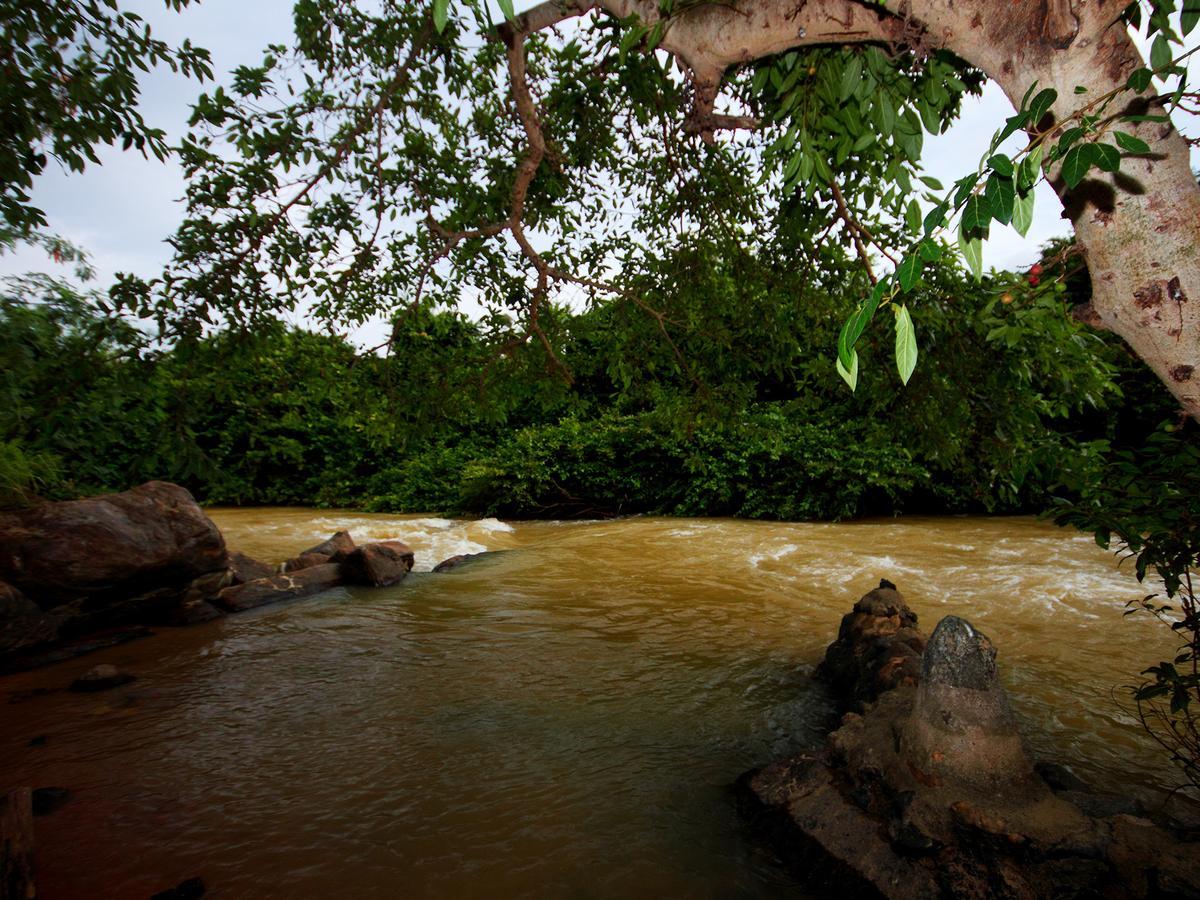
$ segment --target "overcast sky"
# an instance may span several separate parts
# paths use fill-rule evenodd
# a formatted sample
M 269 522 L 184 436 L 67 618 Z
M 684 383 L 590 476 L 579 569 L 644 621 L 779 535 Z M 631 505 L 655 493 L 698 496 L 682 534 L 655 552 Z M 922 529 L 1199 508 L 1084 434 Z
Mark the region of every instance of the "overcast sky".
M 33 201 L 48 214 L 50 229 L 89 251 L 97 270 L 96 286 L 105 288 L 118 270 L 151 277 L 160 272 L 170 253 L 165 241 L 182 219 L 183 180 L 177 164 L 144 160 L 139 154 L 101 147 L 101 164 L 73 176 L 51 166 L 36 184 Z M 210 50 L 218 80 L 225 81 L 232 67 L 261 62 L 263 48 L 270 43 L 290 43 L 292 0 L 204 0 L 178 14 L 165 12 L 162 0 L 128 0 L 122 5 L 144 15 L 152 24 L 155 35 L 175 45 L 185 38 Z M 961 118 L 944 136 L 926 136 L 925 169 L 947 181 L 963 174 L 983 155 L 990 137 L 1012 109 L 998 88 L 989 83 L 981 98 L 968 98 Z M 1069 226 L 1061 217 L 1061 206 L 1044 181 L 1039 187 L 1034 225 L 1024 240 L 1009 228 L 995 227 L 984 254 L 985 267 L 1014 268 L 1030 265 L 1045 239 L 1069 233 Z M 142 110 L 148 122 L 164 129 L 175 139 L 184 134 L 191 103 L 201 89 L 198 84 L 161 69 L 143 77 Z M 28 249 L 0 257 L 0 275 L 32 271 L 55 271 L 55 265 L 40 251 Z M 1194 80 L 1200 73 L 1194 56 L 1191 74 Z M 516 4 L 518 11 L 534 4 L 528 0 Z M 1197 123 L 1179 123 L 1194 133 Z M 1195 45 L 1199 29 L 1191 35 L 1190 45 Z

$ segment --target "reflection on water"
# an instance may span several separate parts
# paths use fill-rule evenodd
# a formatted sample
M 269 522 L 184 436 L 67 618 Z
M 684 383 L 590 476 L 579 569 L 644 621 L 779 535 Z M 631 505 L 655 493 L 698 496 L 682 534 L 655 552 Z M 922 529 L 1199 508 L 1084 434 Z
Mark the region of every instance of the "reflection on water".
M 929 629 L 945 613 L 964 615 L 997 641 L 1003 672 L 1035 751 L 1067 762 L 1083 777 L 1145 787 L 1129 759 L 1158 756 L 1109 697 L 1111 687 L 1173 648 L 1159 626 L 1122 616 L 1124 601 L 1143 595 L 1141 587 L 1088 539 L 1030 519 L 913 519 L 843 524 L 797 524 L 641 518 L 599 523 L 507 523 L 287 509 L 211 510 L 233 548 L 276 562 L 346 526 L 360 540 L 401 537 L 416 550 L 416 573 L 395 589 L 344 589 L 131 644 L 46 669 L 0 679 L 0 789 L 19 784 L 68 786 L 75 800 L 37 824 L 43 897 L 145 897 L 190 876 L 202 875 L 212 897 L 795 897 L 795 886 L 745 839 L 727 789 L 740 772 L 817 739 L 829 711 L 809 675 L 853 600 L 886 576 L 897 583 Z M 115 662 L 140 676 L 133 685 L 97 696 L 61 692 L 75 675 L 100 662 Z M 485 550 L 512 550 L 445 575 L 426 574 L 443 557 Z

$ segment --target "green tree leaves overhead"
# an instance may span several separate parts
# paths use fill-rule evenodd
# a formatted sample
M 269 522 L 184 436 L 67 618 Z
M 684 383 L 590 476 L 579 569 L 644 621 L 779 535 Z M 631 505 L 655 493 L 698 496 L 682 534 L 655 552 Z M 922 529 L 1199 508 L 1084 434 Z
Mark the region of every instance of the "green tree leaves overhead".
M 116 145 L 162 159 L 169 153 L 164 131 L 145 122 L 137 109 L 140 77 L 157 64 L 202 80 L 212 76 L 208 52 L 185 41 L 175 48 L 153 37 L 149 27 L 137 13 L 121 9 L 114 0 L 5 0 L 0 9 L 0 221 L 21 238 L 46 225 L 44 213 L 30 203 L 34 180 L 53 159 L 70 171 L 81 171 L 90 163 L 98 163 L 97 145 Z M 189 0 L 168 0 L 167 6 L 178 11 L 189 4 Z

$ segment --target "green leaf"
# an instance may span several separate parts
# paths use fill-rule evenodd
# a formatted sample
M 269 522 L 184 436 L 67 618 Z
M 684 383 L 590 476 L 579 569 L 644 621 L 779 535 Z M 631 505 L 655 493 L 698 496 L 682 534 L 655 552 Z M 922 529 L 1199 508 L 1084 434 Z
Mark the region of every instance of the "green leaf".
M 1016 191 L 1014 182 L 1011 178 L 1003 177 L 997 174 L 992 174 L 989 178 L 985 188 L 985 195 L 991 208 L 992 216 L 1002 224 L 1008 224 L 1011 220 Z
M 980 193 L 976 193 L 968 197 L 962 213 L 962 227 L 965 231 L 970 232 L 987 227 L 992 217 L 992 209 L 986 197 Z
M 1160 33 L 1155 38 L 1151 46 L 1150 59 L 1151 65 L 1155 71 L 1156 76 L 1164 81 L 1169 74 L 1168 70 L 1171 65 L 1173 57 L 1169 41 L 1166 36 Z
M 919 251 L 923 260 L 927 262 L 933 262 L 938 260 L 941 256 L 942 251 L 940 245 L 931 239 L 927 238 L 922 240 L 919 246 Z
M 940 191 L 944 189 L 942 182 L 933 177 L 927 176 L 920 176 L 920 180 L 928 187 L 932 190 L 936 191 Z
M 896 329 L 895 356 L 897 367 L 903 384 L 907 384 L 915 368 L 918 355 L 918 350 L 913 322 L 905 304 L 895 308 L 896 314 L 895 325 Z
M 970 272 L 979 280 L 982 276 L 982 240 L 981 235 L 977 234 L 968 238 L 960 226 L 958 234 L 958 242 L 960 250 Z
M 1082 144 L 1071 149 L 1063 159 L 1062 168 L 1062 175 L 1068 187 L 1073 189 L 1082 181 L 1097 159 L 1096 152 L 1094 144 Z
M 1003 154 L 997 154 L 989 158 L 987 162 L 988 167 L 998 174 L 1008 178 L 1013 178 L 1014 174 L 1014 167 L 1012 162 L 1009 157 Z
M 842 73 L 839 91 L 839 100 L 845 102 L 854 92 L 862 75 L 862 59 L 858 53 L 852 53 Z
M 433 11 L 433 19 L 436 28 L 439 33 L 443 32 L 447 22 L 449 0 L 434 0 Z
M 1181 31 L 1184 36 L 1188 35 L 1194 28 L 1200 19 L 1200 0 L 1184 0 L 1181 15 Z
M 1034 190 L 1030 189 L 1024 196 L 1018 195 L 1013 207 L 1012 218 L 1012 224 L 1015 230 L 1023 237 L 1027 234 L 1033 220 L 1035 200 Z
M 835 366 L 838 373 L 848 385 L 853 393 L 856 389 L 858 377 L 858 357 L 856 351 L 850 350 L 849 365 L 845 367 L 839 357 L 836 361 Z
M 1150 152 L 1150 145 L 1141 139 L 1133 135 L 1117 130 L 1114 134 L 1115 139 L 1120 148 L 1127 153 L 1134 154 L 1144 154 Z
M 923 262 L 919 252 L 914 252 L 905 257 L 898 266 L 896 272 L 901 288 L 905 292 L 909 292 L 922 272 Z
M 1147 90 L 1151 83 L 1152 79 L 1152 73 L 1150 69 L 1142 67 L 1133 71 L 1128 77 L 1126 87 L 1131 90 L 1137 93 L 1141 93 Z
M 515 13 L 513 4 L 513 0 L 497 0 L 498 5 L 507 20 L 513 20 L 515 17 Z
M 1057 92 L 1051 88 L 1046 88 L 1037 94 L 1030 103 L 1029 112 L 1029 122 L 1036 128 L 1044 116 L 1049 110 L 1058 97 Z
M 1095 145 L 1097 155 L 1096 164 L 1101 170 L 1108 172 L 1119 172 L 1121 156 L 1120 152 L 1115 146 L 1105 143 L 1096 143 Z
M 920 230 L 922 223 L 922 214 L 919 205 L 915 199 L 910 201 L 906 209 L 906 224 L 909 231 L 916 232 Z

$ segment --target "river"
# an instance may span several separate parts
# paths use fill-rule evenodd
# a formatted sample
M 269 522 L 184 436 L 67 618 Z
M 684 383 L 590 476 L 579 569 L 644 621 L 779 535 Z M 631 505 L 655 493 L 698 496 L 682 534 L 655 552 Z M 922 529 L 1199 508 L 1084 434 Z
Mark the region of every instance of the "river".
M 1161 755 L 1111 697 L 1113 688 L 1174 650 L 1165 628 L 1140 616 L 1123 617 L 1124 603 L 1147 592 L 1088 538 L 1030 518 L 908 518 L 834 524 L 650 518 L 595 522 L 501 522 L 269 508 L 209 510 L 232 547 L 275 563 L 345 527 L 359 540 L 402 538 L 417 552 L 414 574 L 393 589 L 346 588 L 187 629 L 162 629 L 155 637 L 0 680 L 0 790 L 16 784 L 69 787 L 72 801 L 36 823 L 41 898 L 143 898 L 192 876 L 202 876 L 212 898 L 795 897 L 796 886 L 746 834 L 733 807 L 729 785 L 742 771 L 819 740 L 830 711 L 811 674 L 853 601 L 885 577 L 896 583 L 928 631 L 946 613 L 967 617 L 998 644 L 1001 670 L 1033 752 L 1066 763 L 1083 778 L 1149 797 Z M 93 696 L 63 691 L 76 675 L 107 661 L 139 676 L 127 687 Z M 444 575 L 428 572 L 443 557 L 484 550 L 505 551 Z

